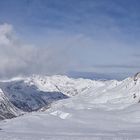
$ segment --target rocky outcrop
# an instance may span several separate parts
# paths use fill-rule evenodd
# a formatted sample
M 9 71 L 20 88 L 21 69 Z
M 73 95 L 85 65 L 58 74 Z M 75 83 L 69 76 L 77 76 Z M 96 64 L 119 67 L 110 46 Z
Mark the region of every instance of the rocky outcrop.
M 135 74 L 134 77 L 134 81 L 138 81 L 136 80 L 140 79 L 140 72 L 139 72 Z

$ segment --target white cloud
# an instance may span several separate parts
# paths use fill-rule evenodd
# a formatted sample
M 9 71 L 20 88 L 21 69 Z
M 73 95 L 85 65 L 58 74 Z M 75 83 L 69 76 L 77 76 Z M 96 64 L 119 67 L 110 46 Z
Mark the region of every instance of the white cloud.
M 0 45 L 8 45 L 12 42 L 11 41 L 9 37 L 11 36 L 13 30 L 11 25 L 7 24 L 2 24 L 4 25 L 0 25 Z
M 66 66 L 65 64 L 66 58 L 64 60 L 63 58 L 60 51 L 56 51 L 55 48 L 43 47 L 39 47 L 31 45 L 24 44 L 24 43 L 20 41 L 16 35 L 16 34 L 13 29 L 12 25 L 6 24 L 2 24 L 4 25 L 0 25 L 0 76 L 1 78 L 17 76 L 18 75 L 27 75 L 35 73 L 44 74 L 52 74 L 62 72 Z

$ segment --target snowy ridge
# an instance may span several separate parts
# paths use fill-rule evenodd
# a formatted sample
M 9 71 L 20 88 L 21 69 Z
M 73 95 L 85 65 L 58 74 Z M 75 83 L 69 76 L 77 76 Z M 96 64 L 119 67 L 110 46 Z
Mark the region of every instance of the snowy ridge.
M 74 96 L 82 92 L 87 89 L 92 87 L 95 88 L 93 87 L 98 87 L 104 84 L 103 82 L 99 81 L 95 81 L 87 79 L 76 79 L 70 78 L 66 76 L 57 75 L 53 76 L 43 76 L 35 75 L 31 77 L 30 77 L 25 80 L 25 82 L 31 85 L 34 85 L 38 87 L 38 89 L 43 90 L 41 91 L 46 91 L 53 92 L 51 91 L 61 92 L 65 94 L 66 95 L 70 96 Z

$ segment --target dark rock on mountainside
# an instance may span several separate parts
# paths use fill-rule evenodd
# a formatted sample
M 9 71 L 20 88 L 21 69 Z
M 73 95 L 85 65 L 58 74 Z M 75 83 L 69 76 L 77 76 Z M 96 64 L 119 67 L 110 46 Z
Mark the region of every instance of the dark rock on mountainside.
M 134 77 L 134 81 L 138 81 L 136 80 L 140 79 L 140 72 L 139 72 L 135 74 Z
M 36 111 L 41 108 L 48 105 L 53 102 L 59 100 L 68 98 L 69 97 L 60 92 L 44 92 L 39 90 L 36 86 L 27 84 L 23 81 L 14 81 L 12 82 L 5 82 L 0 84 L 0 86 L 4 93 L 12 104 L 23 111 L 27 112 Z

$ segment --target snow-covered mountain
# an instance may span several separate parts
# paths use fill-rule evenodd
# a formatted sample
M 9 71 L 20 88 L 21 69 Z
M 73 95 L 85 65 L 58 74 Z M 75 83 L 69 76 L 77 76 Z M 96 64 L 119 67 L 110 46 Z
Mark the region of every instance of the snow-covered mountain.
M 30 77 L 16 78 L 9 80 L 0 82 L 0 86 L 1 90 L 0 95 L 0 109 L 1 119 L 14 117 L 20 115 L 21 113 L 34 111 L 34 112 L 23 115 L 14 119 L 7 120 L 5 121 L 1 121 L 0 126 L 1 138 L 5 139 L 5 140 L 9 139 L 13 140 L 17 139 L 21 140 L 30 139 L 38 140 L 45 139 L 59 139 L 63 140 L 68 139 L 101 139 L 105 140 L 112 139 L 120 139 L 118 140 L 127 139 L 139 139 L 140 137 L 139 131 L 140 127 L 140 113 L 139 109 L 140 95 L 140 73 L 121 81 L 114 80 L 106 81 L 97 81 L 85 79 L 77 79 L 69 78 L 66 76 L 44 76 L 34 75 Z
M 138 103 L 140 99 L 140 77 L 138 72 L 136 75 L 123 80 L 123 81 L 112 80 L 106 81 L 97 81 L 86 79 L 77 79 L 69 78 L 66 76 L 53 76 L 49 77 L 45 76 L 33 76 L 29 78 L 25 79 L 25 83 L 29 84 L 27 85 L 32 85 L 36 86 L 39 90 L 46 92 L 60 92 L 70 97 L 78 98 L 80 97 L 84 99 L 88 98 L 95 104 L 102 104 L 106 103 L 115 104 L 121 104 L 130 105 L 136 103 Z
M 20 111 L 27 112 L 36 111 L 42 108 L 44 109 L 49 108 L 52 103 L 58 100 L 67 99 L 66 101 L 62 101 L 63 106 L 69 102 L 74 102 L 71 100 L 79 100 L 79 102 L 73 103 L 73 106 L 77 107 L 79 106 L 84 107 L 84 103 L 88 107 L 96 106 L 100 106 L 112 109 L 113 108 L 123 108 L 139 102 L 140 102 L 140 77 L 138 72 L 135 76 L 126 79 L 122 81 L 113 80 L 107 81 L 97 81 L 85 79 L 75 79 L 64 76 L 57 75 L 53 76 L 46 76 L 34 75 L 30 77 L 24 77 L 16 78 L 9 80 L 1 81 L 0 84 L 0 112 L 1 118 L 5 117 L 6 118 L 10 118 L 18 115 Z M 61 106 L 57 104 L 57 106 Z
M 68 98 L 67 96 L 60 92 L 54 91 L 51 92 L 47 91 L 45 92 L 40 90 L 36 85 L 32 85 L 32 84 L 26 82 L 26 79 L 20 79 L 22 80 L 17 80 L 5 82 L 1 82 L 0 85 L 1 89 L 3 90 L 4 94 L 9 100 L 12 104 L 21 110 L 27 112 L 35 111 L 45 106 L 48 106 L 51 102 L 56 101 L 62 99 Z

